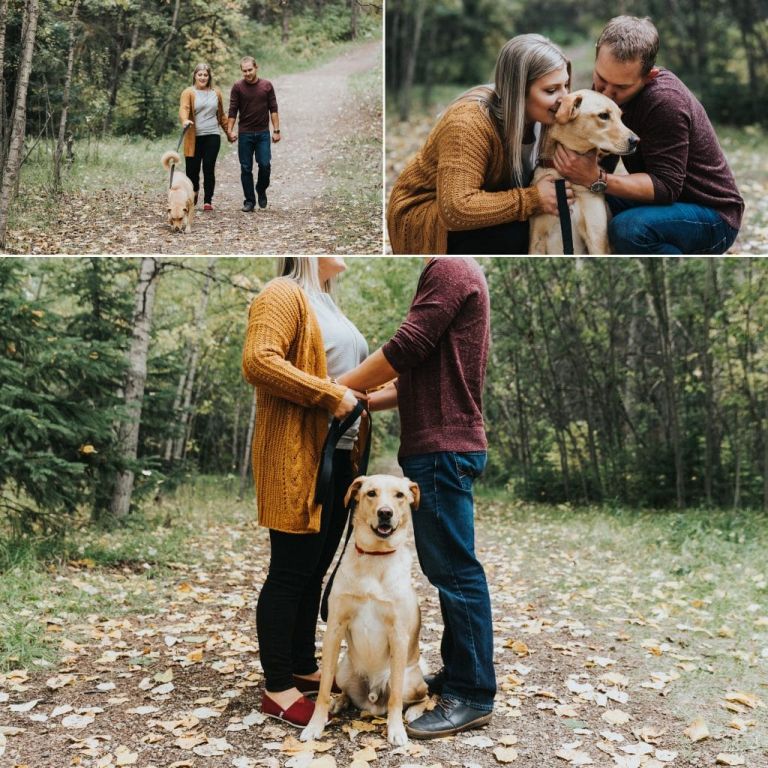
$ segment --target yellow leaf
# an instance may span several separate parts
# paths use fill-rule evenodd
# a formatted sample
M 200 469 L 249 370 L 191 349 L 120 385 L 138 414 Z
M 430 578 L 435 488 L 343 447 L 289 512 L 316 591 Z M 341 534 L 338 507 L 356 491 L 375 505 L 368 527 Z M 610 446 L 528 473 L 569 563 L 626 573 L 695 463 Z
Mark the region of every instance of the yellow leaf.
M 191 663 L 197 663 L 202 662 L 204 654 L 202 649 L 195 649 L 186 655 L 185 659 Z
M 89 455 L 98 453 L 94 446 L 90 444 L 85 444 L 80 446 L 79 451 L 82 455 Z
M 716 765 L 739 766 L 747 765 L 744 757 L 740 755 L 725 753 L 719 753 L 716 757 Z
M 173 679 L 173 671 L 169 668 L 164 672 L 155 674 L 153 679 L 159 683 L 170 683 Z
M 497 739 L 498 743 L 506 746 L 510 746 L 518 743 L 518 737 L 514 735 L 510 734 L 508 735 L 503 735 Z
M 761 707 L 766 706 L 757 695 L 739 691 L 735 692 L 728 692 L 725 696 L 726 701 L 740 703 L 752 708 Z
M 518 753 L 513 747 L 496 747 L 493 751 L 494 756 L 498 762 L 506 764 L 514 762 L 518 758 Z
M 125 746 L 118 746 L 115 751 L 116 765 L 119 766 L 133 765 L 137 763 L 138 759 L 138 753 L 132 752 Z
M 708 738 L 710 735 L 707 725 L 702 718 L 695 718 L 684 731 L 684 735 L 688 737 L 693 742 L 697 742 Z
M 607 722 L 613 725 L 621 725 L 627 723 L 631 718 L 629 714 L 621 710 L 615 709 L 609 709 L 602 713 L 601 717 Z
M 366 747 L 363 749 L 359 750 L 352 755 L 353 761 L 362 761 L 369 762 L 377 759 L 377 754 L 375 750 L 370 747 Z
M 308 768 L 337 768 L 337 764 L 333 756 L 329 755 L 323 755 L 323 756 L 312 761 L 308 764 Z
M 504 647 L 512 649 L 515 654 L 519 656 L 525 656 L 530 655 L 530 651 L 528 647 L 524 642 L 517 640 L 510 639 L 505 642 Z

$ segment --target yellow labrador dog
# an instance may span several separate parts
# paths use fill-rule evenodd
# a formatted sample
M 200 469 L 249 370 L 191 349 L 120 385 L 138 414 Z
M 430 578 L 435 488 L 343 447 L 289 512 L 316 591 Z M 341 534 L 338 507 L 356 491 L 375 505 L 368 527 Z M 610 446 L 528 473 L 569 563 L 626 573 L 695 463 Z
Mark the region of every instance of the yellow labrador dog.
M 177 152 L 169 151 L 164 153 L 161 160 L 163 166 L 169 173 L 172 164 L 177 166 L 173 174 L 171 185 L 168 191 L 168 220 L 171 227 L 174 231 L 184 231 L 190 234 L 195 212 L 195 196 L 192 182 L 178 166 L 180 162 L 180 158 Z
M 323 645 L 320 687 L 313 716 L 300 735 L 304 741 L 320 738 L 326 724 L 331 703 L 330 694 L 334 677 L 343 694 L 334 702 L 332 713 L 337 713 L 350 702 L 379 716 L 387 712 L 387 737 L 391 744 L 400 746 L 408 742 L 403 722 L 403 705 L 426 701 L 427 686 L 423 678 L 418 645 L 420 626 L 420 608 L 411 580 L 412 555 L 407 544 L 411 528 L 411 512 L 419 506 L 419 487 L 407 479 L 386 475 L 359 476 L 351 485 L 347 495 L 347 504 L 353 498 L 353 535 L 344 553 L 330 593 L 327 629 Z M 336 669 L 341 643 L 346 637 L 347 653 Z
M 579 153 L 597 150 L 598 158 L 608 154 L 624 155 L 634 153 L 639 141 L 638 137 L 621 122 L 621 110 L 611 99 L 590 89 L 576 90 L 564 98 L 556 114 L 556 121 L 549 129 L 541 154 L 545 164 L 553 156 L 558 143 Z M 571 221 L 575 254 L 610 254 L 607 234 L 608 210 L 603 194 L 573 183 L 574 201 L 572 205 Z M 529 254 L 563 254 L 563 244 L 559 218 L 550 214 L 540 214 L 530 220 Z M 540 165 L 534 173 L 533 184 L 548 176 L 557 179 L 563 178 L 556 170 Z

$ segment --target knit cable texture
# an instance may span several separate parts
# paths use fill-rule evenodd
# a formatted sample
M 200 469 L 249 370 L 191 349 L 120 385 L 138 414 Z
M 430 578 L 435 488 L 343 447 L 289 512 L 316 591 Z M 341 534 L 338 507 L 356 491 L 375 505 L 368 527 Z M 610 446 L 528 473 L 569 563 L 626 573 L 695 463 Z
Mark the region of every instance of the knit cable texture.
M 320 507 L 314 503 L 316 475 L 323 443 L 328 427 L 329 412 L 335 412 L 347 389 L 328 380 L 323 340 L 319 324 L 304 292 L 291 279 L 279 278 L 268 284 L 251 305 L 242 362 L 244 377 L 257 391 L 257 414 L 252 446 L 252 461 L 260 524 L 271 529 L 294 533 L 317 532 L 320 526 Z
M 406 166 L 392 190 L 388 212 L 388 226 L 393 252 L 397 254 L 446 254 L 448 231 L 479 229 L 512 221 L 525 221 L 540 210 L 539 194 L 535 187 L 510 189 L 501 139 L 484 107 L 476 101 L 464 101 L 451 106 L 434 127 L 421 151 Z

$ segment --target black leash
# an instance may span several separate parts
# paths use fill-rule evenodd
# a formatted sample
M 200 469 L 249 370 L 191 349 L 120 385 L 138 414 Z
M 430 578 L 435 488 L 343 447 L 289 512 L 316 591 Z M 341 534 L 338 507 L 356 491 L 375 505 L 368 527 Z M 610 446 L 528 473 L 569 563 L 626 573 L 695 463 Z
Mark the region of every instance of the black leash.
M 573 255 L 574 251 L 570 214 L 567 199 L 564 179 L 556 179 L 555 185 L 563 246 L 563 255 Z
M 179 140 L 177 144 L 176 152 L 177 154 L 183 140 L 185 134 L 190 124 L 186 124 L 183 129 Z M 174 162 L 171 166 L 170 172 L 169 189 L 172 187 L 173 176 L 174 174 L 175 164 Z
M 315 503 L 320 503 L 330 512 L 330 507 L 333 503 L 333 458 L 336 447 L 341 438 L 361 415 L 365 410 L 369 418 L 369 425 L 365 446 L 358 467 L 358 476 L 366 474 L 370 454 L 372 427 L 370 420 L 370 413 L 365 403 L 359 400 L 353 411 L 342 421 L 334 418 L 324 444 L 318 474 L 315 498 Z M 342 550 L 335 567 L 325 586 L 322 597 L 320 609 L 320 614 L 323 621 L 327 621 L 328 615 L 328 601 L 332 585 L 353 530 L 352 512 L 355 502 L 351 500 L 347 510 L 348 522 L 346 536 Z

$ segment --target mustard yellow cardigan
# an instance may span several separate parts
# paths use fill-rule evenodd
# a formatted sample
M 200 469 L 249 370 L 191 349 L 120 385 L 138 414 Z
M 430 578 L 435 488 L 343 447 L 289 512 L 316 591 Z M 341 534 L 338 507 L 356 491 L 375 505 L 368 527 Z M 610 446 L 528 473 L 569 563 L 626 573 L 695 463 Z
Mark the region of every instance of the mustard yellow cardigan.
M 257 389 L 257 413 L 252 445 L 252 462 L 257 502 L 259 525 L 289 533 L 310 533 L 319 531 L 321 507 L 314 502 L 316 478 L 323 443 L 328 430 L 329 413 L 333 413 L 346 393 L 346 387 L 333 383 L 328 379 L 323 339 L 317 318 L 304 291 L 289 278 L 277 278 L 269 283 L 251 304 L 242 362 L 244 378 Z
M 196 132 L 195 131 L 195 87 L 191 86 L 183 90 L 180 99 L 179 118 L 182 126 L 187 119 L 192 120 L 193 124 L 188 128 L 184 136 L 183 150 L 186 157 L 191 157 L 195 155 Z M 222 92 L 216 87 L 212 87 L 217 96 L 217 121 L 226 134 L 228 125 L 227 117 L 224 111 Z
M 432 130 L 420 152 L 407 165 L 392 188 L 387 215 L 388 232 L 394 254 L 446 254 L 449 231 L 473 230 L 514 221 L 524 221 L 542 210 L 537 188 L 511 188 L 501 139 L 485 106 L 476 99 L 465 99 L 450 106 Z

